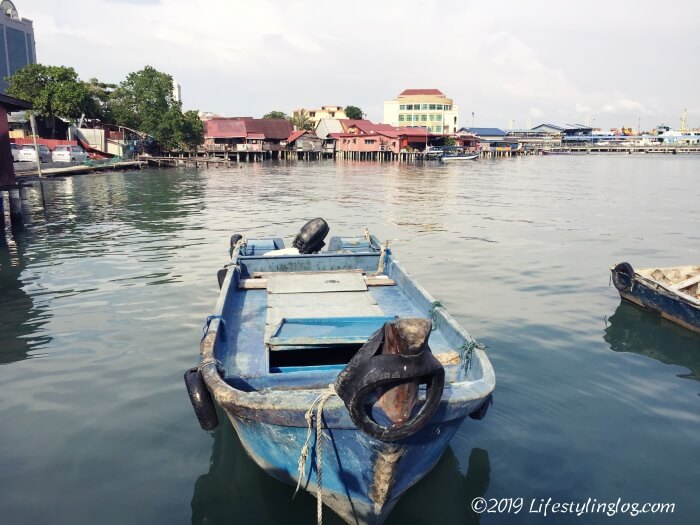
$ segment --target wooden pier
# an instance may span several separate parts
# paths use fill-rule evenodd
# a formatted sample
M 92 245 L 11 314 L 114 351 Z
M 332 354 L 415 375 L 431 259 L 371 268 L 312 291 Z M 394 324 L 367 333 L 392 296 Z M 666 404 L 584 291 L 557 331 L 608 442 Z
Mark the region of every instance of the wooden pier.
M 89 165 L 76 165 L 63 168 L 45 168 L 41 170 L 41 175 L 46 178 L 71 176 L 103 171 L 120 171 L 134 169 L 141 169 L 145 167 L 147 163 L 137 160 L 132 161 L 111 162 Z M 16 171 L 16 176 L 18 179 L 24 177 L 34 177 L 38 175 L 38 170 Z

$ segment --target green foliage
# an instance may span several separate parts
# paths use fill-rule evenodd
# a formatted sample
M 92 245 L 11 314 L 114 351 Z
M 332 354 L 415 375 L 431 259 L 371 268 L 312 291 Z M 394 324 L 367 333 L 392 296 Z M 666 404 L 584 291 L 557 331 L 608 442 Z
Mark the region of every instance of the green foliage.
M 447 146 L 455 146 L 456 144 L 456 142 L 454 138 L 452 137 L 445 137 L 444 140 L 444 145 Z
M 314 130 L 314 123 L 310 119 L 308 112 L 302 109 L 303 110 L 295 111 L 293 116 L 289 119 L 293 126 L 298 130 Z
M 363 118 L 363 113 L 361 109 L 361 108 L 354 106 L 347 106 L 344 111 L 348 119 L 354 119 L 359 120 Z
M 116 89 L 118 85 L 114 84 L 101 82 L 96 78 L 91 78 L 86 84 L 86 86 L 95 103 L 96 114 L 91 117 L 96 118 L 105 123 L 111 123 L 113 120 L 110 102 L 111 102 L 111 95 Z
M 204 143 L 204 125 L 202 121 L 199 117 L 197 111 L 188 111 L 183 114 L 183 121 L 181 143 L 184 148 L 190 151 L 195 151 L 197 147 Z
M 130 73 L 114 92 L 111 97 L 109 105 L 116 124 L 153 136 L 163 150 L 187 149 L 192 150 L 204 142 L 204 128 L 195 111 L 188 111 L 183 116 L 180 103 L 173 98 L 173 76 L 158 71 L 149 65 L 140 71 Z
M 173 98 L 173 80 L 171 76 L 160 72 L 149 65 L 140 71 L 130 73 L 114 92 L 111 99 L 111 106 L 114 119 L 116 124 L 144 132 L 154 137 L 160 144 L 159 130 L 162 126 L 161 121 L 172 107 L 179 109 L 179 105 Z M 167 143 L 168 137 L 163 137 Z M 172 119 L 172 114 L 168 118 Z
M 262 118 L 265 119 L 289 119 L 288 115 L 281 111 L 271 111 L 263 116 Z
M 7 94 L 11 96 L 31 102 L 36 113 L 44 117 L 58 117 L 66 119 L 78 119 L 83 113 L 89 117 L 94 117 L 98 111 L 97 105 L 85 83 L 80 80 L 74 69 L 62 66 L 48 66 L 40 64 L 29 64 L 11 76 L 7 78 L 8 83 Z

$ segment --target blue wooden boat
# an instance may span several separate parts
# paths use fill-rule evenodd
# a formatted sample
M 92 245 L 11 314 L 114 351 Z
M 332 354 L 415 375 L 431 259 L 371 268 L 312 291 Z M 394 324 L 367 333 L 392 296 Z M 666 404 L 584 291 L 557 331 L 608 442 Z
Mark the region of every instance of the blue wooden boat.
M 320 516 L 324 503 L 350 524 L 381 524 L 404 492 L 432 469 L 467 416 L 480 420 L 487 412 L 495 385 L 494 371 L 482 347 L 403 269 L 389 248 L 372 235 L 330 238 L 327 250 L 319 251 L 322 241 L 299 242 L 303 229 L 290 250 L 279 238 L 246 239 L 239 235 L 232 237 L 231 262 L 219 274 L 221 293 L 201 343 L 201 363 L 185 375 L 189 393 L 202 428 L 213 429 L 219 421 L 208 396 L 229 418 L 249 456 L 271 476 L 317 495 Z
M 700 266 L 690 266 L 663 268 L 651 268 L 634 270 L 629 263 L 624 262 L 616 265 L 611 269 L 613 283 L 619 292 L 622 299 L 629 301 L 641 307 L 688 329 L 700 333 Z
M 439 159 L 443 162 L 462 161 L 469 160 L 475 160 L 479 157 L 479 153 L 444 153 Z

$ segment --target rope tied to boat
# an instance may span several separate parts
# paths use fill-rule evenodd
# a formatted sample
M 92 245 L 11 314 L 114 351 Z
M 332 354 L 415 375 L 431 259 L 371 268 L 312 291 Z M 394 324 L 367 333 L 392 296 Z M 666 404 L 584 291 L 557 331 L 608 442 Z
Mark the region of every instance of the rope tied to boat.
M 434 331 L 437 327 L 437 309 L 443 307 L 443 304 L 437 300 L 432 303 L 428 313 L 432 323 L 431 331 Z
M 459 349 L 459 351 L 462 369 L 466 371 L 470 370 L 472 363 L 474 349 L 478 349 L 483 351 L 487 349 L 487 346 L 474 340 L 468 342 L 463 344 Z
M 222 328 L 220 332 L 221 338 L 222 340 L 226 340 L 225 329 L 225 323 L 223 317 L 220 315 L 211 315 L 207 317 L 207 318 L 203 327 L 203 335 L 201 341 L 204 340 L 208 333 L 211 322 L 216 319 L 218 320 Z
M 303 479 L 306 467 L 306 462 L 310 451 L 311 439 L 313 434 L 314 420 L 316 428 L 316 446 L 315 463 L 317 474 L 317 521 L 318 525 L 322 525 L 322 499 L 323 495 L 322 488 L 322 447 L 323 431 L 322 424 L 323 410 L 327 401 L 332 397 L 337 395 L 333 384 L 330 384 L 327 389 L 318 396 L 313 402 L 305 414 L 305 419 L 307 423 L 307 435 L 298 460 L 298 482 L 293 497 L 297 495 Z
M 387 239 L 383 245 L 382 243 L 379 258 L 379 262 L 376 274 L 380 274 L 384 273 L 386 256 L 388 252 L 389 241 Z

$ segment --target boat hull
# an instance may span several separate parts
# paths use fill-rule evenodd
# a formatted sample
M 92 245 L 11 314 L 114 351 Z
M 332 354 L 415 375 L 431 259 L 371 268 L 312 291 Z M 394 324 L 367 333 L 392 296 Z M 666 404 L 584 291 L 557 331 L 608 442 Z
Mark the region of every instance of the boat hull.
M 322 445 L 322 502 L 348 523 L 358 525 L 382 523 L 399 500 L 402 494 L 426 475 L 440 459 L 464 418 L 455 420 L 432 422 L 410 439 L 394 444 L 388 444 L 374 439 L 356 429 L 335 428 L 325 429 Z M 268 474 L 283 482 L 296 485 L 297 481 L 299 457 L 307 436 L 307 428 L 276 425 L 238 417 L 229 413 L 229 417 L 247 453 Z M 313 432 L 309 455 L 306 461 L 301 488 L 317 496 L 317 444 Z
M 622 299 L 630 302 L 648 311 L 695 332 L 700 334 L 700 302 L 688 295 L 671 290 L 659 282 L 635 274 L 634 283 L 629 290 L 618 290 Z M 616 271 L 613 267 L 612 272 L 615 278 Z

